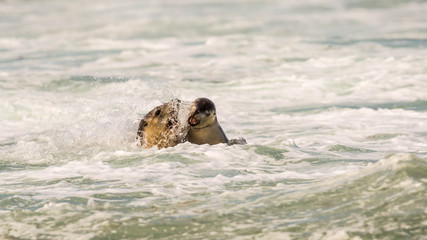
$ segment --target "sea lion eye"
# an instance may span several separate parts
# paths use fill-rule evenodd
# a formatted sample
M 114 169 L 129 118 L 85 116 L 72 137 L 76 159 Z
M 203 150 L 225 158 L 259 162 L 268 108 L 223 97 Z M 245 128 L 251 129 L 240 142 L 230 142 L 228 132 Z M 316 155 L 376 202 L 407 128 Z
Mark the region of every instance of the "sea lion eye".
M 195 114 L 199 114 L 199 110 L 197 110 L 196 109 Z
M 155 116 L 158 116 L 160 114 L 161 110 L 159 109 L 155 112 Z
M 143 126 L 145 127 L 149 125 L 148 124 L 146 121 Z

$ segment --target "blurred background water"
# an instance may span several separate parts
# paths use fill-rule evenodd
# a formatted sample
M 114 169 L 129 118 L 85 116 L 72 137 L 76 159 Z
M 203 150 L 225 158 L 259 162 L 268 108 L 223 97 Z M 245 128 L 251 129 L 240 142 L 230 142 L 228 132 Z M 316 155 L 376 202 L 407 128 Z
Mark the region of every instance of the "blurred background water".
M 103 1 L 1 0 L 0 5 L 0 238 L 11 239 L 367 239 L 427 239 L 427 31 L 427 1 L 378 0 L 300 0 L 296 1 L 220 0 Z M 191 101 L 198 97 L 207 97 L 215 101 L 219 121 L 229 138 L 245 137 L 249 144 L 229 147 L 223 144 L 211 146 L 186 143 L 162 150 L 139 148 L 135 140 L 137 123 L 153 107 L 175 98 Z

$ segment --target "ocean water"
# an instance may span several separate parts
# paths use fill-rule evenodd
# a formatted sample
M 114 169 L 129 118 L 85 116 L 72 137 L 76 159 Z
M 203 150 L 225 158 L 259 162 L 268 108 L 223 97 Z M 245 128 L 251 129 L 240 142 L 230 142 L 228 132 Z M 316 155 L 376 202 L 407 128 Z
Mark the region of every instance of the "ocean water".
M 329 239 L 427 239 L 427 2 L 406 0 L 292 0 L 288 1 L 262 0 L 139 0 L 104 1 L 2 0 L 0 4 L 0 239 Z M 219 122 L 229 138 L 245 137 L 247 145 L 197 145 L 186 143 L 160 150 L 140 148 L 135 140 L 138 121 L 152 108 L 175 97 L 189 102 L 198 97 L 207 97 L 215 102 Z

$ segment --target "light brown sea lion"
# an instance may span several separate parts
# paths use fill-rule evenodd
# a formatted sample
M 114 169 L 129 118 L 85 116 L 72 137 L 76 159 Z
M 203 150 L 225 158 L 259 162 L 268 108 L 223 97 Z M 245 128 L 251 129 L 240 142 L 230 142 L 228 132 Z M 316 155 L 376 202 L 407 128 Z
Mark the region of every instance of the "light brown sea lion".
M 186 103 L 178 99 L 175 99 L 156 107 L 147 114 L 145 116 L 140 122 L 137 134 L 143 147 L 148 148 L 155 146 L 159 149 L 168 147 L 172 147 L 178 144 L 186 141 L 188 129 L 188 125 L 186 122 L 186 117 L 188 114 L 188 109 L 186 112 Z
M 190 114 L 188 119 L 188 123 L 190 126 L 187 136 L 188 141 L 195 144 L 208 144 L 212 145 L 222 143 L 227 143 L 229 141 L 217 120 L 215 104 L 210 100 L 206 98 L 197 98 L 193 103 L 190 109 Z

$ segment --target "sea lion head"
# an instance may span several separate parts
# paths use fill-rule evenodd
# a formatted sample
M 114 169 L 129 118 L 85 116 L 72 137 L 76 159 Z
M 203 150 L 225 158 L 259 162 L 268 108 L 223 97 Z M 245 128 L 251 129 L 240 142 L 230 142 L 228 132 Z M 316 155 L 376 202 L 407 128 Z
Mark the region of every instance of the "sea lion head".
M 137 134 L 141 138 L 141 143 L 144 147 L 149 148 L 156 145 L 159 148 L 167 147 L 176 145 L 179 141 L 176 136 L 177 136 L 177 132 L 180 125 L 178 121 L 178 112 L 181 101 L 176 99 L 169 102 L 156 107 L 145 115 L 145 117 L 140 121 L 139 128 Z
M 207 127 L 217 122 L 216 113 L 216 109 L 214 103 L 210 100 L 206 98 L 197 98 L 193 103 L 190 109 L 190 115 L 189 113 L 188 123 L 191 127 L 192 128 L 196 128 L 198 129 Z

